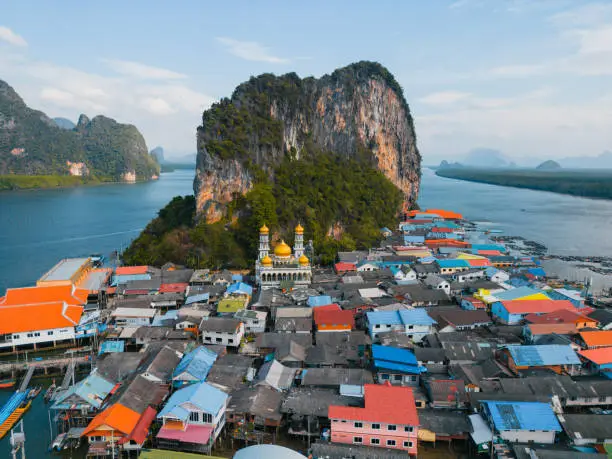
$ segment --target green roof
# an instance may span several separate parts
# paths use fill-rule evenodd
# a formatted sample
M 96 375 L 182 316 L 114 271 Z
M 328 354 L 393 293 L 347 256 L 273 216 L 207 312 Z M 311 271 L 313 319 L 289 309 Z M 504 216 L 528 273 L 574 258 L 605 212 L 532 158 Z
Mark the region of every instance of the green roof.
M 142 450 L 139 458 L 142 459 L 204 459 L 202 458 L 211 459 L 227 459 L 217 456 L 204 456 L 200 454 L 185 453 L 181 452 L 161 450 L 157 449 L 152 449 L 150 450 Z
M 245 309 L 245 300 L 243 299 L 223 298 L 225 299 L 220 300 L 217 306 L 217 312 L 222 313 L 234 313 L 240 310 Z

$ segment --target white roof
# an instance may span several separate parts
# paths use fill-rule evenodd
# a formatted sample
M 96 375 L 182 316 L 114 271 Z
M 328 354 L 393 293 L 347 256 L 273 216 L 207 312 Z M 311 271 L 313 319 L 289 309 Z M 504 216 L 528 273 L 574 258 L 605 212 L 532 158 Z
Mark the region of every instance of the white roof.
M 127 327 L 123 327 L 123 328 L 119 337 L 121 339 L 128 339 L 132 338 L 135 333 L 138 329 L 140 327 L 128 326 Z
M 313 313 L 313 309 L 308 307 L 281 307 L 276 309 L 276 318 L 307 318 L 312 317 Z
M 386 295 L 384 291 L 378 288 L 368 288 L 364 289 L 359 289 L 359 293 L 361 297 L 366 298 L 378 298 L 382 297 Z
M 471 423 L 473 432 L 470 434 L 472 438 L 477 445 L 491 441 L 492 437 L 492 433 L 489 427 L 481 416 L 480 414 L 473 414 L 468 416 Z
M 148 318 L 152 318 L 156 315 L 157 311 L 153 309 L 143 308 L 134 308 L 120 307 L 113 311 L 111 315 L 113 317 L 127 317 Z

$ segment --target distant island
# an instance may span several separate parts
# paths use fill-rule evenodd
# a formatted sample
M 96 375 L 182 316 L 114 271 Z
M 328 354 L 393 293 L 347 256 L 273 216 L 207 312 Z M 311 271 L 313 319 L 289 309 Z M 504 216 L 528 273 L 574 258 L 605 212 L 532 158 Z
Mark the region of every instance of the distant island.
M 30 108 L 10 85 L 0 79 L 0 190 L 32 188 L 45 188 L 107 182 L 132 182 L 156 179 L 160 172 L 160 165 L 149 153 L 144 138 L 135 126 L 118 123 L 114 120 L 103 116 L 97 116 L 91 119 L 81 114 L 76 125 L 66 118 L 51 119 L 41 112 Z
M 558 170 L 562 168 L 560 164 L 557 162 L 553 160 L 548 160 L 543 162 L 536 167 L 537 170 Z
M 461 168 L 438 168 L 435 173 L 439 176 L 449 178 L 496 185 L 546 191 L 583 197 L 606 199 L 612 199 L 612 170 L 564 170 L 560 168 L 547 168 L 551 165 L 547 165 L 545 169 L 540 168 L 534 169 L 499 169 Z

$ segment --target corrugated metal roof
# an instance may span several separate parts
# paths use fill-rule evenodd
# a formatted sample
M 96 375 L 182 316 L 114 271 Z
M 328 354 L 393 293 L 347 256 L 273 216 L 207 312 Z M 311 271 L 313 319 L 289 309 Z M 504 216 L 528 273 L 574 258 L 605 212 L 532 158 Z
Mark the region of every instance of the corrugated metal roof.
M 533 295 L 540 293 L 544 293 L 541 290 L 532 288 L 531 287 L 523 286 L 495 294 L 495 297 L 501 300 L 513 300 Z
M 310 296 L 307 301 L 308 306 L 312 307 L 321 306 L 327 305 L 332 303 L 332 300 L 330 296 L 324 295 L 322 296 Z
M 512 402 L 490 401 L 484 401 L 491 415 L 495 428 L 501 431 L 510 430 L 532 430 L 541 431 L 543 430 L 560 432 L 562 428 L 556 416 L 551 407 L 548 403 L 532 402 Z
M 413 325 L 432 325 L 438 323 L 430 317 L 424 309 L 411 309 L 409 310 L 402 310 L 398 311 L 402 321 L 404 324 Z
M 240 281 L 229 286 L 226 291 L 227 294 L 245 294 L 251 296 L 253 291 L 253 288 L 249 285 Z
M 580 360 L 570 345 L 508 345 L 506 347 L 510 353 L 514 361 L 517 366 L 540 366 L 563 365 L 571 365 L 580 364 Z
M 377 344 L 372 344 L 372 357 L 376 360 L 381 360 L 400 363 L 408 365 L 419 365 L 416 357 L 412 351 L 406 349 L 402 349 L 389 346 L 385 346 Z
M 207 348 L 201 346 L 186 354 L 173 372 L 173 378 L 177 378 L 182 374 L 186 372 L 197 380 L 200 381 L 204 381 L 217 358 L 217 354 Z
M 444 259 L 442 260 L 437 260 L 438 265 L 442 268 L 457 268 L 464 267 L 466 268 L 471 267 L 470 266 L 467 260 L 459 259 Z
M 204 411 L 215 416 L 225 404 L 228 396 L 220 390 L 204 382 L 201 383 L 196 384 L 180 389 L 173 394 L 157 417 L 161 418 L 165 416 L 169 417 L 173 417 L 180 420 L 185 420 L 189 418 L 190 411 L 182 406 L 188 403 L 192 404 Z

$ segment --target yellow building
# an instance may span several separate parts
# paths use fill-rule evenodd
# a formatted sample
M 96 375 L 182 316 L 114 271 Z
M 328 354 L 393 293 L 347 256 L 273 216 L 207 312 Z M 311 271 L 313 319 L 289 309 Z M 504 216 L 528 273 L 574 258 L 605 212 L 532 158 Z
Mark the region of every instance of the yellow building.
M 79 283 L 82 279 L 86 277 L 89 272 L 93 267 L 93 263 L 91 258 L 70 258 L 68 259 L 63 259 L 54 266 L 39 279 L 36 284 L 38 286 L 50 286 L 75 285 Z

